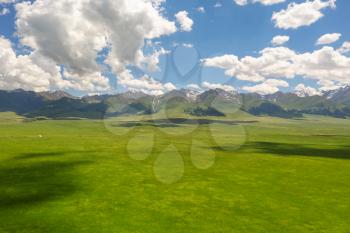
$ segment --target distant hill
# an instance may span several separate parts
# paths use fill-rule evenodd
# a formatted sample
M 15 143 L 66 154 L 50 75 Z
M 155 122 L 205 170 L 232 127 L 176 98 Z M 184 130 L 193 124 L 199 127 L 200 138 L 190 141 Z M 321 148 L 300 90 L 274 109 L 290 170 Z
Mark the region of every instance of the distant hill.
M 287 118 L 300 117 L 304 114 L 316 114 L 344 118 L 350 116 L 350 87 L 346 87 L 333 91 L 327 92 L 322 96 L 302 96 L 292 93 L 284 93 L 280 92 L 270 95 L 261 95 L 254 93 L 246 93 L 228 92 L 220 89 L 210 90 L 201 93 L 201 92 L 185 89 L 172 91 L 160 96 L 153 96 L 145 94 L 141 92 L 127 92 L 114 95 L 90 96 L 79 98 L 62 91 L 50 92 L 42 92 L 38 93 L 30 91 L 19 90 L 9 91 L 0 91 L 0 112 L 14 112 L 20 115 L 28 117 L 69 118 L 83 118 L 100 119 L 107 116 L 136 115 L 139 114 L 156 114 L 162 112 L 169 116 L 173 114 L 184 114 L 196 116 L 214 116 L 221 117 L 229 115 L 237 111 L 243 111 L 256 116 L 264 115 Z
M 340 104 L 342 104 L 348 107 L 350 107 L 350 86 L 346 86 L 348 87 L 344 87 L 337 90 L 326 92 L 324 95 L 324 97 L 332 101 L 336 102 Z
M 97 103 L 90 103 L 86 102 L 82 99 L 72 96 L 67 93 L 61 91 L 59 92 L 42 92 L 38 93 L 30 91 L 26 91 L 18 89 L 20 90 L 8 91 L 0 91 L 0 112 L 13 112 L 28 117 L 37 117 L 42 116 L 52 118 L 65 118 L 69 117 L 84 118 L 102 118 L 106 109 L 105 104 L 101 102 Z
M 45 99 L 45 100 L 50 101 L 54 101 L 59 100 L 63 98 L 78 99 L 78 98 L 71 95 L 63 91 L 56 91 L 52 92 L 41 92 L 37 93 L 37 94 Z
M 260 106 L 253 107 L 248 110 L 248 112 L 254 115 L 260 116 L 263 115 L 267 115 L 277 117 L 285 118 L 289 118 L 302 117 L 302 113 L 296 110 L 287 110 L 277 104 L 269 102 L 264 102 L 259 105 Z
M 96 103 L 89 103 L 85 102 L 80 99 L 73 99 L 65 97 L 60 99 L 44 103 L 42 107 L 35 111 L 30 112 L 24 115 L 31 117 L 37 117 L 44 116 L 50 118 L 82 118 L 97 119 L 101 119 L 104 117 L 107 107 L 104 102 Z
M 0 91 L 0 112 L 14 112 L 20 115 L 23 114 L 30 112 L 36 111 L 42 107 L 45 103 L 45 99 L 37 93 L 29 91 L 25 91 L 20 89 L 12 91 Z
M 139 92 L 127 92 L 111 96 L 107 96 L 101 101 L 106 107 L 106 114 L 109 116 L 132 115 L 137 114 L 150 114 L 153 112 L 152 107 L 153 97 L 143 93 Z
M 274 94 L 268 95 L 263 96 L 255 93 L 251 94 L 241 94 L 242 104 L 242 108 L 246 111 L 252 114 L 256 112 L 258 108 L 265 109 L 263 112 L 265 112 L 267 105 L 265 103 L 273 104 L 280 107 L 287 112 L 292 113 L 291 117 L 297 113 L 306 114 L 311 114 L 324 115 L 342 118 L 350 116 L 349 105 L 350 101 L 344 98 L 348 93 L 350 96 L 350 88 L 345 89 L 340 89 L 339 93 L 335 90 L 330 97 L 330 93 L 326 93 L 322 96 L 306 96 L 302 97 L 297 95 L 293 93 L 286 93 L 278 92 Z M 274 113 L 270 112 L 268 115 L 274 116 Z M 341 94 L 343 97 L 339 98 Z

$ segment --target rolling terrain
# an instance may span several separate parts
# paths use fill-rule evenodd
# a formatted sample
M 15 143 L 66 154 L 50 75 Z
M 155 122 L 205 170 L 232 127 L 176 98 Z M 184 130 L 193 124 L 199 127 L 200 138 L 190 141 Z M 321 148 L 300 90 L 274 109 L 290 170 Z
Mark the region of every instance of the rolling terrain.
M 13 113 L 2 113 L 0 123 L 0 180 L 0 232 L 140 232 L 191 232 L 348 232 L 350 213 L 350 120 L 307 115 L 302 119 L 289 119 L 253 116 L 240 111 L 235 117 L 194 117 L 183 120 L 179 114 L 165 121 L 162 114 L 128 116 L 98 120 L 29 120 Z
M 350 87 L 345 87 L 334 91 L 326 92 L 321 96 L 310 96 L 298 94 L 277 92 L 271 95 L 264 95 L 245 93 L 229 92 L 219 89 L 200 92 L 185 89 L 172 91 L 160 96 L 153 96 L 138 92 L 129 92 L 113 95 L 89 96 L 78 98 L 70 95 L 64 92 L 50 92 L 38 93 L 21 90 L 9 91 L 0 91 L 0 112 L 8 111 L 13 112 L 26 117 L 45 117 L 54 119 L 61 118 L 75 118 L 102 119 L 111 116 L 150 114 L 155 114 L 160 111 L 165 110 L 170 114 L 179 113 L 186 113 L 187 115 L 216 116 L 225 115 L 225 112 L 243 111 L 256 116 L 263 115 L 286 118 L 302 117 L 303 114 L 308 114 L 330 116 L 340 118 L 345 118 L 350 116 Z
M 129 92 L 116 95 L 96 96 L 77 98 L 64 93 L 40 93 L 20 91 L 0 92 L 1 103 L 0 124 L 0 218 L 4 224 L 0 224 L 0 232 L 140 232 L 197 232 L 331 232 L 348 232 L 350 213 L 350 122 L 346 114 L 333 117 L 336 112 L 347 107 L 346 97 L 338 97 L 345 92 L 316 97 L 299 97 L 294 94 L 278 93 L 274 95 L 240 94 L 217 89 L 200 93 L 184 90 L 170 92 L 162 96 L 151 96 L 141 93 Z M 322 112 L 309 110 L 323 108 L 329 110 Z

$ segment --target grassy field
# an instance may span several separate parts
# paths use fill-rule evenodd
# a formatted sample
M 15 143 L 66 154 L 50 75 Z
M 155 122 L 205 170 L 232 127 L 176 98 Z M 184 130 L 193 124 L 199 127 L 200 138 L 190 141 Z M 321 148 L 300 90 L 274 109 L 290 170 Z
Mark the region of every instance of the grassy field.
M 120 118 L 102 121 L 84 120 L 59 120 L 27 121 L 8 113 L 1 113 L 0 121 L 0 232 L 77 232 L 159 233 L 170 232 L 250 232 L 302 233 L 307 232 L 350 232 L 350 120 L 311 116 L 297 120 L 288 120 L 268 117 L 227 119 L 222 120 L 208 119 L 199 121 L 175 119 L 171 121 Z

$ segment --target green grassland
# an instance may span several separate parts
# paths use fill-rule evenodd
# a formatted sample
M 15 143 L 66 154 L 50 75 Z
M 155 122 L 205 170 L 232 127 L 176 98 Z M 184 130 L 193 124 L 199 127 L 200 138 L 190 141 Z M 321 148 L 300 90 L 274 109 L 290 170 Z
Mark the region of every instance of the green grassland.
M 240 115 L 233 118 L 215 118 L 183 120 L 179 118 L 165 121 L 161 115 L 124 117 L 101 120 L 27 120 L 10 113 L 0 113 L 0 232 L 78 232 L 158 233 L 171 232 L 276 232 L 280 233 L 311 232 L 350 232 L 350 120 L 313 116 L 307 116 L 302 119 L 286 119 Z

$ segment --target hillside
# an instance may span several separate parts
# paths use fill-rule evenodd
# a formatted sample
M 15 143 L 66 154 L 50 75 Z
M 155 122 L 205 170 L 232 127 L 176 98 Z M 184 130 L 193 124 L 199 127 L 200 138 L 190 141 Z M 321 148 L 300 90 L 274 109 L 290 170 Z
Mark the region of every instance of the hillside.
M 14 112 L 20 115 L 28 117 L 69 118 L 83 118 L 100 119 L 107 116 L 139 115 L 160 113 L 167 116 L 182 114 L 198 116 L 226 116 L 234 113 L 238 111 L 243 111 L 253 115 L 265 115 L 286 118 L 300 117 L 304 114 L 313 114 L 331 116 L 340 118 L 344 118 L 350 116 L 350 87 L 345 87 L 335 91 L 325 93 L 323 96 L 299 96 L 293 93 L 284 93 L 280 92 L 270 95 L 261 95 L 254 93 L 246 93 L 228 92 L 220 89 L 210 90 L 199 92 L 185 89 L 172 91 L 160 96 L 153 96 L 145 94 L 141 92 L 127 92 L 114 95 L 90 96 L 79 98 L 62 91 L 37 93 L 30 91 L 19 90 L 9 91 L 0 91 L 0 112 Z

